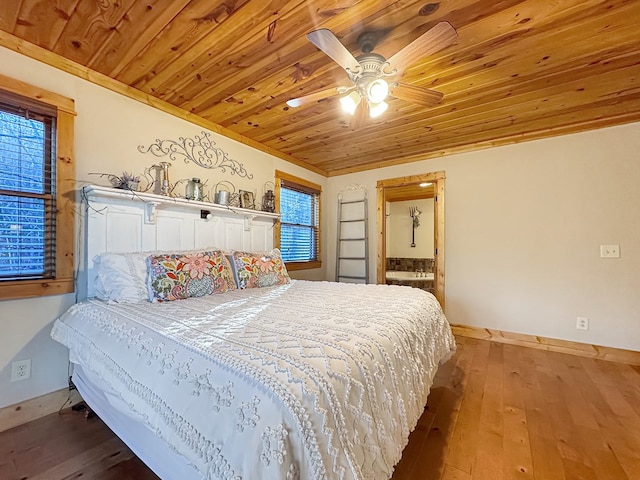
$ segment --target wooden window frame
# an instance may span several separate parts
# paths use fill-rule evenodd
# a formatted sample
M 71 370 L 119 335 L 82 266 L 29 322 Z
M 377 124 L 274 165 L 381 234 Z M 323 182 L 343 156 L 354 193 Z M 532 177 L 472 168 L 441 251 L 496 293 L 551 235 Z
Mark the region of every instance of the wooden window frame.
M 55 109 L 56 115 L 55 187 L 56 211 L 55 279 L 37 279 L 0 281 L 0 300 L 28 298 L 50 295 L 66 294 L 74 292 L 75 246 L 75 169 L 74 146 L 74 127 L 75 111 L 74 100 L 5 76 L 0 74 L 0 98 L 9 103 L 18 96 L 31 100 Z
M 322 267 L 321 252 L 321 237 L 322 233 L 321 228 L 322 206 L 322 189 L 320 185 L 298 177 L 276 170 L 275 173 L 275 193 L 277 201 L 276 204 L 276 211 L 280 214 L 280 201 L 281 195 L 280 193 L 282 181 L 295 183 L 318 192 L 317 246 L 317 260 L 305 261 L 285 262 L 286 268 L 292 271 L 298 270 L 315 269 Z M 274 244 L 280 249 L 281 235 L 281 223 L 277 222 L 274 231 Z

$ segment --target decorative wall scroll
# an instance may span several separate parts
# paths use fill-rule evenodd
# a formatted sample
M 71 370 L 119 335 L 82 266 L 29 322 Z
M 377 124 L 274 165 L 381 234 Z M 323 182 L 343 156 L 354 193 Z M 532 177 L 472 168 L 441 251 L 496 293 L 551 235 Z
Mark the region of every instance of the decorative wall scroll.
M 192 162 L 203 168 L 210 169 L 221 169 L 223 173 L 228 170 L 233 174 L 249 179 L 253 179 L 253 175 L 247 172 L 242 163 L 229 158 L 228 154 L 216 145 L 215 141 L 211 140 L 211 134 L 203 130 L 201 135 L 196 135 L 192 138 L 179 137 L 177 141 L 169 139 L 162 140 L 158 139 L 154 143 L 147 147 L 142 145 L 138 146 L 138 150 L 142 153 L 151 153 L 158 157 L 168 156 L 170 160 L 177 161 L 181 159 L 186 163 Z

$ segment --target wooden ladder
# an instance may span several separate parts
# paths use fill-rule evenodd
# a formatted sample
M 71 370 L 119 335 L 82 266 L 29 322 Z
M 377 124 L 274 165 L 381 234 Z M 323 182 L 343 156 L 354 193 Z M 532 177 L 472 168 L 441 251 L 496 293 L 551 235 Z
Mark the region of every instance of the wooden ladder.
M 344 198 L 342 192 L 338 196 L 337 234 L 336 263 L 335 281 L 353 283 L 368 283 L 369 273 L 368 218 L 368 207 L 366 190 L 361 190 L 362 194 L 355 197 Z

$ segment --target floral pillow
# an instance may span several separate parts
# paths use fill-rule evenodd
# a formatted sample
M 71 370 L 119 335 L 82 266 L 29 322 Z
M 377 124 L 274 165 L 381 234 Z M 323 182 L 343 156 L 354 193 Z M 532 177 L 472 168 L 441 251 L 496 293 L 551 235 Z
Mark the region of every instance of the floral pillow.
M 230 289 L 235 289 L 235 284 L 228 260 L 221 251 L 205 251 L 201 252 L 176 253 L 152 255 L 147 258 L 150 300 L 169 301 L 226 292 Z
M 270 252 L 260 253 L 243 252 L 235 251 L 229 257 L 231 261 L 234 275 L 237 287 L 241 289 L 248 288 L 265 287 L 290 283 L 290 278 L 281 257 L 279 249 L 275 249 Z

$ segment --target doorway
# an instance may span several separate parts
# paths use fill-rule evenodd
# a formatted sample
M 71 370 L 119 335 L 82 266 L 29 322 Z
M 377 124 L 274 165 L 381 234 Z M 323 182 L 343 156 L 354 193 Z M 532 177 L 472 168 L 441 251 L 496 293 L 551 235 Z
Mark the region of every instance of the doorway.
M 433 262 L 434 284 L 434 294 L 443 308 L 445 304 L 444 234 L 444 196 L 445 172 L 440 171 L 430 173 L 383 180 L 377 181 L 377 221 L 378 237 L 377 268 L 377 283 L 381 284 L 386 283 L 387 233 L 387 217 L 389 213 L 387 207 L 389 201 L 396 201 L 413 200 L 424 194 L 420 193 L 421 189 L 420 184 L 432 184 L 426 187 L 432 189 L 433 195 L 433 212 L 434 224 L 433 233 L 434 257 Z M 419 235 L 415 238 L 420 239 Z

